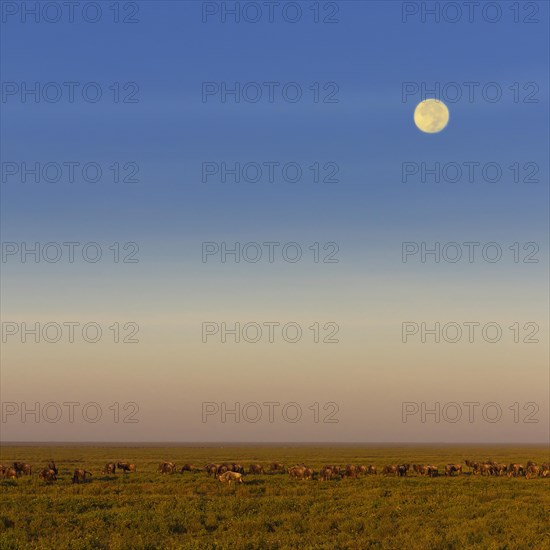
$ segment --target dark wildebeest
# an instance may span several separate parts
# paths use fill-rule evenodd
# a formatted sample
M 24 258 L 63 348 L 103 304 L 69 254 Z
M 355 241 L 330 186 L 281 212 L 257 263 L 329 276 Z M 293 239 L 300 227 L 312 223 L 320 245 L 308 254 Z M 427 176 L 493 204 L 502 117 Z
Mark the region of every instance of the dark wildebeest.
M 88 480 L 86 476 L 90 476 L 90 478 L 92 477 L 92 473 L 88 471 L 81 469 L 75 469 L 73 474 L 72 481 L 73 484 L 77 483 L 83 483 L 87 481 Z
M 398 466 L 396 465 L 387 465 L 383 467 L 382 474 L 384 475 L 398 475 Z
M 285 468 L 284 464 L 278 462 L 274 462 L 270 464 L 269 469 L 271 473 L 285 473 Z
M 230 471 L 226 471 L 218 476 L 219 481 L 222 482 L 227 482 L 230 486 L 231 484 L 232 483 L 244 483 L 244 480 L 241 473 Z
M 397 466 L 397 475 L 400 477 L 405 477 L 410 468 L 410 464 L 401 464 Z
M 260 464 L 250 464 L 249 469 L 249 473 L 252 474 L 264 474 L 265 472 L 263 466 Z
M 445 476 L 461 475 L 462 473 L 462 465 L 460 464 L 447 464 L 445 467 Z
M 214 475 L 214 477 L 217 473 L 217 470 L 219 466 L 218 464 L 209 463 L 204 468 L 207 473 L 208 476 Z
M 367 470 L 367 474 L 370 475 L 376 475 L 377 473 L 377 467 L 374 465 L 372 464 L 368 466 Z
M 231 471 L 229 465 L 225 463 L 218 465 L 216 469 L 216 475 L 218 476 L 228 471 Z
M 344 475 L 346 477 L 357 478 L 358 475 L 357 466 L 353 464 L 348 464 L 345 466 Z
M 45 468 L 40 472 L 39 477 L 40 478 L 47 482 L 57 481 L 57 476 L 56 471 L 50 468 Z
M 114 463 L 107 463 L 104 468 L 103 467 L 102 473 L 108 475 L 112 474 L 116 474 L 116 464 Z
M 171 462 L 163 462 L 159 464 L 159 472 L 162 474 L 171 474 L 175 472 L 176 468 L 176 467 L 175 463 Z
M 47 469 L 52 470 L 53 470 L 56 476 L 58 475 L 58 470 L 56 465 L 54 461 L 52 460 L 51 459 L 47 466 Z
M 16 471 L 18 477 L 22 475 L 31 475 L 32 471 L 31 467 L 29 464 L 20 462 L 13 462 L 13 467 Z
M 117 464 L 117 468 L 123 470 L 123 473 L 134 473 L 136 472 L 136 468 L 135 464 L 130 463 L 126 462 L 118 462 Z
M 187 471 L 192 472 L 199 470 L 192 464 L 184 464 L 179 470 L 181 474 L 182 474 Z
M 540 468 L 539 475 L 541 477 L 550 477 L 550 463 L 543 463 Z
M 367 466 L 363 465 L 357 465 L 357 472 L 358 476 L 361 475 L 366 475 L 367 471 Z
M 507 471 L 508 478 L 509 477 L 516 477 L 520 475 L 524 475 L 525 473 L 525 469 L 523 465 L 518 463 L 512 463 L 508 466 Z

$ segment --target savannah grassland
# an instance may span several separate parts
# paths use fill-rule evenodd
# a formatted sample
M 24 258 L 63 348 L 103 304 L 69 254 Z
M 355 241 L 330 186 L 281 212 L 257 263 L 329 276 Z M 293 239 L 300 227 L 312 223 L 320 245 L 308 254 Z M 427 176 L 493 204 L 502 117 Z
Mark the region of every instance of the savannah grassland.
M 245 485 L 227 486 L 201 472 L 169 475 L 158 474 L 158 463 L 164 460 L 174 461 L 180 466 L 187 462 L 202 466 L 208 462 L 240 461 L 247 469 L 250 462 L 261 462 L 266 468 L 271 461 L 282 461 L 286 466 L 303 462 L 317 469 L 324 464 L 373 463 L 379 466 L 401 462 L 443 464 L 471 459 L 504 462 L 548 461 L 548 447 L 500 447 L 324 446 L 248 446 L 226 445 L 156 447 L 150 446 L 4 446 L 0 456 L 3 465 L 20 459 L 33 465 L 33 476 L 1 481 L 0 542 L 1 550 L 31 548 L 66 549 L 288 549 L 464 549 L 550 549 L 550 478 L 533 479 L 471 476 L 427 478 L 410 474 L 405 478 L 377 476 L 326 481 L 290 480 L 286 474 L 247 475 Z M 137 474 L 106 476 L 99 473 L 106 461 L 129 460 L 137 465 Z M 59 469 L 60 480 L 49 485 L 38 479 L 38 471 L 53 457 Z M 71 476 L 74 468 L 86 468 L 94 473 L 92 482 L 73 486 Z

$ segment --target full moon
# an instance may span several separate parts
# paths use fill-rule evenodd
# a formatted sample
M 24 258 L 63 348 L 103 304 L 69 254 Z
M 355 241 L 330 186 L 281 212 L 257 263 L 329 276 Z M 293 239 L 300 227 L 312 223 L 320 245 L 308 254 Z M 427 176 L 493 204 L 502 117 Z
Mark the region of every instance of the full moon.
M 441 101 L 434 99 L 427 99 L 418 104 L 414 112 L 414 121 L 416 125 L 422 132 L 429 133 L 437 133 L 442 131 L 447 126 L 449 119 L 449 112 L 447 106 Z

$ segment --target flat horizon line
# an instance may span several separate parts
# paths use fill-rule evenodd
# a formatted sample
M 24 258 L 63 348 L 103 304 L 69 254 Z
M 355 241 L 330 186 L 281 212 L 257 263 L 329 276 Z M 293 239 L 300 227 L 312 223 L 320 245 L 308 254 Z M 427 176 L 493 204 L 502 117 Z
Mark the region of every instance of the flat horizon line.
M 45 441 L 0 441 L 0 446 L 9 446 L 26 445 L 35 446 L 39 445 L 92 446 L 114 446 L 118 445 L 125 446 L 214 446 L 218 445 L 229 446 L 345 446 L 355 445 L 370 446 L 493 446 L 547 446 L 550 450 L 550 442 L 450 442 L 418 442 L 410 441 L 402 442 L 360 441 L 331 442 L 327 441 L 298 442 L 292 441 L 258 441 L 254 442 L 244 441 L 154 441 L 83 441 Z

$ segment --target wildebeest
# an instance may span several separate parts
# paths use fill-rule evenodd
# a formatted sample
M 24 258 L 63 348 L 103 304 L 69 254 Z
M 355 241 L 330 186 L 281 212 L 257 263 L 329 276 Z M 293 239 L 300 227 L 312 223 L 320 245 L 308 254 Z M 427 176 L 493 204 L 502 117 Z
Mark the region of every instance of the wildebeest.
M 219 481 L 222 482 L 227 482 L 230 486 L 232 482 L 237 483 L 244 483 L 244 481 L 241 473 L 230 471 L 226 471 L 218 476 Z
M 108 475 L 112 474 L 116 474 L 116 464 L 114 463 L 107 463 L 104 467 L 102 471 L 103 474 L 107 474 Z
M 217 474 L 217 470 L 219 466 L 218 464 L 208 463 L 210 464 L 205 465 L 205 468 L 204 468 L 207 473 L 208 476 L 215 475 Z
M 370 475 L 376 475 L 377 473 L 377 468 L 375 465 L 371 464 L 367 467 L 367 474 Z
M 398 475 L 398 466 L 396 465 L 387 465 L 383 467 L 382 474 L 384 475 Z
M 540 467 L 535 463 L 531 461 L 530 460 L 527 464 L 526 470 L 525 471 L 525 475 L 526 479 L 540 475 Z
M 430 472 L 430 465 L 413 464 L 412 466 L 413 470 L 417 475 L 422 476 L 428 476 Z
M 18 462 L 14 462 L 13 464 L 13 468 L 16 472 L 18 477 L 22 475 L 31 475 L 32 471 L 32 469 L 30 465 L 26 463 Z
M 264 469 L 262 465 L 257 463 L 255 464 L 250 464 L 249 469 L 249 473 L 252 474 L 263 474 L 265 473 Z
M 199 470 L 192 464 L 185 463 L 179 470 L 181 474 L 182 474 L 187 471 L 192 472 Z
M 507 471 L 507 473 L 508 477 L 515 477 L 526 474 L 525 473 L 525 469 L 523 465 L 518 463 L 512 463 L 508 466 Z
M 73 484 L 77 483 L 83 483 L 87 481 L 87 477 L 86 476 L 92 477 L 92 473 L 88 471 L 81 469 L 75 469 L 73 474 L 72 481 Z
M 397 466 L 397 475 L 401 477 L 407 476 L 406 475 L 410 468 L 410 464 L 401 464 Z
M 4 467 L 3 470 L 3 475 L 5 479 L 16 479 L 18 476 L 17 472 L 14 468 L 10 467 Z
M 58 473 L 58 469 L 54 461 L 55 460 L 50 460 L 47 466 L 47 469 L 52 470 L 55 474 L 57 477 Z
M 550 477 L 550 463 L 542 463 L 539 472 L 539 476 L 542 477 Z
M 126 462 L 118 462 L 117 464 L 117 468 L 123 470 L 123 473 L 134 473 L 136 472 L 136 468 L 135 464 L 130 463 Z
M 346 464 L 344 472 L 344 476 L 347 477 L 355 478 L 359 475 L 358 474 L 357 466 L 353 464 Z
M 309 468 L 304 465 L 297 465 L 292 467 L 288 469 L 289 477 L 295 479 L 311 479 L 313 475 L 313 469 Z
M 158 469 L 161 474 L 167 474 L 165 473 L 171 474 L 175 472 L 176 468 L 176 467 L 175 463 L 171 462 L 166 462 L 166 461 L 159 464 L 159 468 Z
M 331 480 L 334 474 L 334 473 L 331 465 L 326 465 L 321 468 L 321 469 L 319 473 L 319 478 L 325 481 Z
M 465 460 L 466 467 L 467 465 L 470 471 L 473 475 L 476 475 L 480 473 L 480 466 L 478 462 L 472 461 L 468 459 Z
M 45 468 L 40 472 L 39 477 L 40 478 L 47 482 L 57 481 L 57 474 L 54 469 L 49 468 Z
M 283 463 L 275 462 L 274 462 L 270 464 L 269 469 L 271 473 L 284 473 L 285 471 L 285 467 Z
M 462 465 L 460 464 L 447 464 L 445 467 L 445 476 L 461 475 L 462 473 Z

